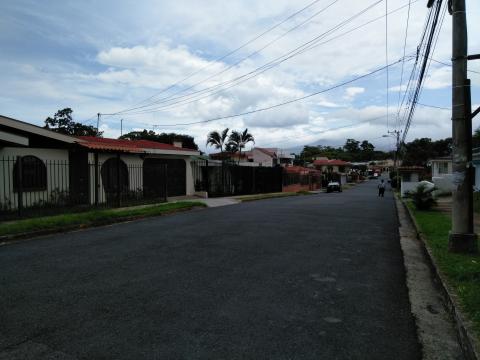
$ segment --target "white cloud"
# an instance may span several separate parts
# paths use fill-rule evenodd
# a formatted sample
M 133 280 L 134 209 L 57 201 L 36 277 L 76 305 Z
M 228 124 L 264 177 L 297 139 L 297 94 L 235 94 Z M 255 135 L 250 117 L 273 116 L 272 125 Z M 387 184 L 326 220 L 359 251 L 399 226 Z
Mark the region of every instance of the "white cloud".
M 345 89 L 345 94 L 343 98 L 349 101 L 353 100 L 356 96 L 365 92 L 365 88 L 361 87 L 349 87 Z
M 0 96 L 0 106 L 7 115 L 37 123 L 60 108 L 68 106 L 73 108 L 77 119 L 89 118 L 100 112 L 109 113 L 130 107 L 195 72 L 208 67 L 170 92 L 157 95 L 156 100 L 192 85 L 224 69 L 241 58 L 262 47 L 330 2 L 319 2 L 308 11 L 221 61 L 213 60 L 251 39 L 306 4 L 284 0 L 244 0 L 199 2 L 195 0 L 165 0 L 160 3 L 150 0 L 139 3 L 107 0 L 100 2 L 62 2 L 54 0 L 46 5 L 27 0 L 4 5 L 3 26 L 10 31 L 0 32 L 0 46 L 3 50 Z M 254 78 L 239 85 L 180 107 L 171 107 L 157 112 L 124 117 L 124 128 L 128 130 L 159 124 L 171 124 L 191 122 L 248 111 L 304 96 L 348 80 L 385 65 L 384 19 L 380 19 L 358 30 L 307 51 Z M 365 79 L 293 104 L 252 115 L 191 126 L 165 127 L 160 130 L 188 133 L 195 136 L 199 144 L 203 144 L 208 131 L 225 127 L 240 129 L 249 126 L 259 143 L 301 144 L 322 139 L 341 142 L 342 137 L 375 138 L 387 130 L 386 119 L 366 120 L 385 115 L 385 71 L 383 71 Z M 360 0 L 344 6 L 340 3 L 220 76 L 208 80 L 191 90 L 198 90 L 243 75 L 312 39 L 371 4 L 369 0 Z M 448 137 L 451 123 L 443 110 L 418 107 L 409 136 Z M 450 79 L 450 68 L 432 63 L 422 96 L 425 102 L 447 107 Z M 405 8 L 389 17 L 388 61 L 393 62 L 402 56 L 406 14 Z M 423 2 L 412 3 L 407 54 L 415 51 L 427 10 Z M 450 42 L 451 20 L 447 15 L 434 57 L 446 62 L 451 56 Z M 321 43 L 383 14 L 384 6 L 378 5 L 341 29 L 322 38 Z M 472 0 L 467 0 L 469 28 L 472 34 L 480 32 L 480 4 Z M 401 63 L 389 68 L 390 91 L 404 90 L 399 88 Z M 106 136 L 118 136 L 119 117 L 104 117 Z M 403 87 L 409 78 L 412 62 L 404 62 Z M 469 36 L 469 49 L 480 48 L 480 37 Z M 391 95 L 390 126 L 396 123 L 394 105 L 396 97 Z M 328 131 L 357 121 L 359 126 Z M 406 2 L 388 2 L 391 10 Z M 478 87 L 473 86 L 473 98 L 478 97 Z

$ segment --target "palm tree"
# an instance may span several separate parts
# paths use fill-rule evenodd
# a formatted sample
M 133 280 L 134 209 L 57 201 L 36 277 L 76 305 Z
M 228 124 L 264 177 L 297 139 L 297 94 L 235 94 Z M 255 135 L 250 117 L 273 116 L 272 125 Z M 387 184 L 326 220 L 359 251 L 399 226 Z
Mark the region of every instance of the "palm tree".
M 242 149 L 245 148 L 246 144 L 250 142 L 251 142 L 255 143 L 254 138 L 249 132 L 248 134 L 248 128 L 243 131 L 244 132 L 233 131 L 229 137 L 229 141 L 228 144 L 233 148 L 237 149 L 239 152 L 239 161 L 240 161 Z
M 226 140 L 228 136 L 228 134 L 229 128 L 225 128 L 220 134 L 218 131 L 213 131 L 208 134 L 207 139 L 206 146 L 210 145 L 215 147 L 216 149 L 220 149 L 221 154 L 223 159 L 223 149 L 225 144 L 226 146 Z

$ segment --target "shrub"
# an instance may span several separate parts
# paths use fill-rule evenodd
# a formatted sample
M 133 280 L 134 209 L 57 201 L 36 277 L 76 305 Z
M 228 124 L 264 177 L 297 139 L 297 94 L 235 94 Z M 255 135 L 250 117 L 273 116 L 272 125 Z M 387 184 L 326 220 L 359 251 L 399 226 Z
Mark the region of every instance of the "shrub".
M 408 192 L 407 196 L 411 198 L 417 210 L 428 210 L 433 206 L 437 204 L 431 193 L 435 190 L 435 187 L 427 189 L 425 184 L 419 184 L 416 189 Z

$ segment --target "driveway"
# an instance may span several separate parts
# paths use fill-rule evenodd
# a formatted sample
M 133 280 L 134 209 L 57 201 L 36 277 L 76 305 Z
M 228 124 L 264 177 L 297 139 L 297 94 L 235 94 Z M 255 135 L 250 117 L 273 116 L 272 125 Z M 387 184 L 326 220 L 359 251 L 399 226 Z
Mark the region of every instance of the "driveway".
M 0 247 L 0 359 L 324 359 L 418 359 L 420 354 L 408 300 L 393 197 L 389 190 L 384 198 L 376 197 L 376 184 L 372 181 L 340 193 L 274 199 L 208 209 L 46 237 Z

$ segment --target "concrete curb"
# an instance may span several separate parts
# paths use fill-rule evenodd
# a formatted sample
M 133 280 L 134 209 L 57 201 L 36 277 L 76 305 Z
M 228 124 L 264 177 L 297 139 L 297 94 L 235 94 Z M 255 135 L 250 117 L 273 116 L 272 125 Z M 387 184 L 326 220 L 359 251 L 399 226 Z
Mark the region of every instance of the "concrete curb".
M 473 324 L 461 311 L 460 302 L 457 296 L 453 290 L 448 284 L 445 276 L 441 271 L 430 249 L 427 244 L 426 240 L 420 230 L 420 228 L 408 206 L 402 200 L 398 200 L 402 206 L 403 205 L 416 229 L 417 237 L 421 241 L 421 246 L 428 260 L 431 270 L 444 298 L 446 307 L 455 323 L 455 328 L 461 348 L 466 359 L 471 360 L 480 360 L 480 346 L 479 342 L 474 335 Z

